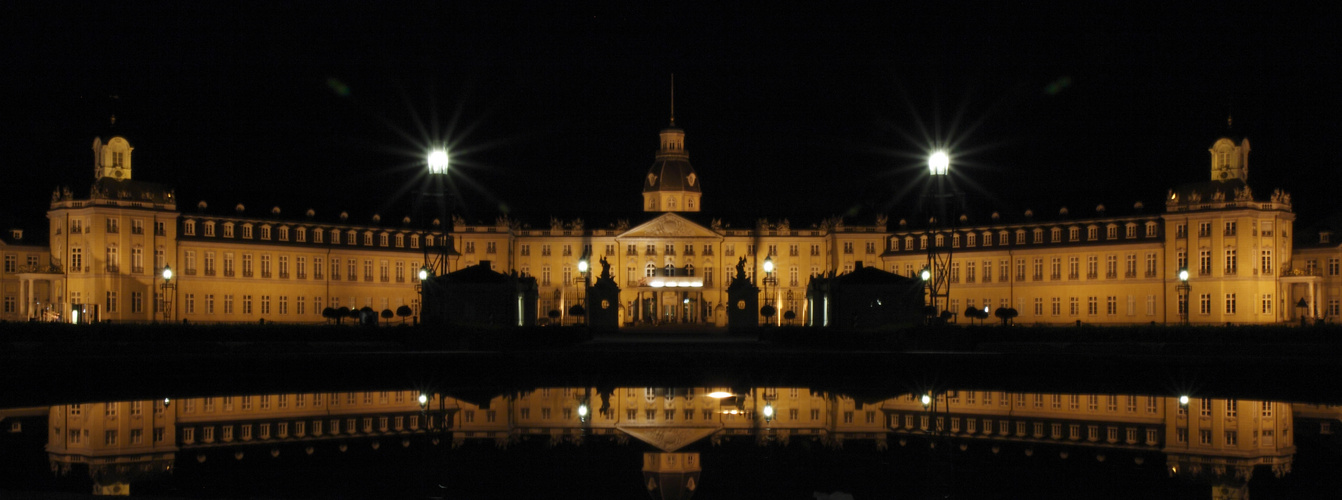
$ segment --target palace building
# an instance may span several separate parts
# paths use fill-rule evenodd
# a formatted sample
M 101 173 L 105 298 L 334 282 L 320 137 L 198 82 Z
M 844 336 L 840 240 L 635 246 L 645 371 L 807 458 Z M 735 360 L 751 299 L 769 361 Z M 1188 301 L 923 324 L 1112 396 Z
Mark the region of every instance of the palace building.
M 605 262 L 619 287 L 621 324 L 725 324 L 726 289 L 739 263 L 761 291 L 760 303 L 774 306 L 773 324 L 831 324 L 824 314 L 809 314 L 805 291 L 811 277 L 847 274 L 865 265 L 914 278 L 928 265 L 928 251 L 952 252 L 947 303 L 937 304 L 956 316 L 968 309 L 1014 308 L 1026 324 L 1266 324 L 1339 316 L 1341 244 L 1325 231 L 1296 252 L 1290 195 L 1279 190 L 1263 197 L 1248 185 L 1249 140 L 1222 136 L 1211 144 L 1209 180 L 1170 189 L 1162 206 L 1105 207 L 1016 214 L 962 215 L 934 230 L 905 217 L 892 224 L 884 214 L 865 220 L 837 217 L 795 225 L 785 218 L 760 218 L 750 227 L 733 227 L 701 212 L 703 188 L 674 117 L 659 134 L 659 149 L 643 181 L 643 221 L 619 220 L 589 227 L 584 221 L 552 219 L 542 228 L 500 215 L 492 224 L 470 223 L 454 216 L 450 229 L 433 220 L 429 231 L 418 221 L 340 214 L 335 218 L 239 204 L 227 212 L 211 211 L 205 202 L 180 206 L 173 188 L 132 178 L 133 146 L 122 134 L 93 140 L 93 179 L 86 196 L 63 187 L 53 193 L 49 212 L 49 247 L 24 245 L 18 232 L 3 241 L 4 319 L 79 321 L 79 313 L 104 321 L 321 322 L 326 308 L 418 311 L 418 270 L 432 259 L 426 250 L 449 241 L 448 271 L 488 262 L 494 270 L 536 277 L 539 292 L 537 319 L 558 311 L 562 324 L 576 321 L 567 314 L 594 277 L 579 271 L 579 262 Z M 170 281 L 161 276 L 165 266 L 175 271 Z

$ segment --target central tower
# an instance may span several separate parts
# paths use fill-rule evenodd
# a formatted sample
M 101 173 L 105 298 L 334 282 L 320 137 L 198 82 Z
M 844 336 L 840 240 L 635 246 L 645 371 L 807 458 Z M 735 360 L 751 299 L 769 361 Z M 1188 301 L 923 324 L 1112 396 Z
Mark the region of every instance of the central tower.
M 674 114 L 674 76 L 672 76 L 670 124 L 660 132 L 660 146 L 653 164 L 645 178 L 643 190 L 643 204 L 645 212 L 698 212 L 700 208 L 701 187 L 684 147 L 684 131 L 676 125 Z

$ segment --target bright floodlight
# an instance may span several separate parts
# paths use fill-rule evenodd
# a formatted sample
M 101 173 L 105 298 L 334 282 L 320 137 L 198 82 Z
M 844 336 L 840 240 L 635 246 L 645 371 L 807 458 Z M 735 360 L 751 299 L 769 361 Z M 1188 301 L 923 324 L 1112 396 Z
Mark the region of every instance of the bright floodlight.
M 923 281 L 926 281 L 930 280 L 931 275 L 930 270 L 929 270 L 925 268 L 921 271 L 920 276 Z
M 766 419 L 771 419 L 774 414 L 774 409 L 771 403 L 765 405 L 762 411 L 763 415 Z
M 425 280 L 428 278 L 429 274 L 428 270 L 425 266 L 418 271 L 418 276 L 421 281 Z
M 1179 398 L 1179 404 L 1185 406 L 1189 404 L 1189 396 L 1185 395 L 1181 395 Z
M 587 404 L 581 404 L 578 408 L 578 415 L 581 417 L 587 417 L 589 410 Z
M 428 401 L 428 397 L 426 394 L 422 393 L 418 395 L 418 401 L 420 405 L 425 405 Z
M 449 157 L 447 152 L 441 149 L 437 149 L 430 152 L 428 156 L 428 166 L 430 174 L 444 174 L 447 172 L 449 165 Z
M 727 398 L 732 396 L 732 393 L 724 391 L 715 391 L 707 394 L 708 397 L 716 399 L 722 399 Z
M 1180 281 L 1187 282 L 1189 278 L 1189 271 L 1185 268 L 1181 268 L 1178 273 L 1178 277 Z
M 588 261 L 585 259 L 583 259 L 578 262 L 578 271 L 581 273 L 585 273 L 588 271 L 589 267 Z
M 926 394 L 922 395 L 920 399 L 923 406 L 927 406 L 931 404 L 931 399 L 930 395 Z
M 949 157 L 944 151 L 936 151 L 928 158 L 928 165 L 931 175 L 946 175 L 948 171 L 950 162 Z
M 772 273 L 774 268 L 774 264 L 771 259 L 771 257 L 767 257 L 763 264 L 763 270 L 767 273 Z
M 165 266 L 162 272 L 162 276 L 164 280 L 169 280 L 173 277 L 173 272 L 169 266 L 165 265 Z

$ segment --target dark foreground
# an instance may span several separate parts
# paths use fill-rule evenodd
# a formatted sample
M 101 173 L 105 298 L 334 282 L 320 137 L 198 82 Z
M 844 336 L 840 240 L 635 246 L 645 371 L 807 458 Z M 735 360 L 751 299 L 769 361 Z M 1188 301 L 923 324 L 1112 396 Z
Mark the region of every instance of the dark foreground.
M 413 387 L 448 393 L 490 394 L 540 386 L 810 386 L 869 400 L 948 387 L 1046 392 L 1120 391 L 1150 394 L 1228 395 L 1326 403 L 1342 402 L 1342 329 L 1333 326 L 1299 327 L 919 328 L 879 333 L 789 328 L 730 333 L 724 330 L 626 330 L 594 333 L 582 328 L 446 331 L 407 327 L 106 325 L 88 326 L 9 324 L 0 329 L 0 377 L 7 388 L 0 397 L 2 407 L 93 400 L 196 396 L 237 392 L 349 390 L 359 388 Z

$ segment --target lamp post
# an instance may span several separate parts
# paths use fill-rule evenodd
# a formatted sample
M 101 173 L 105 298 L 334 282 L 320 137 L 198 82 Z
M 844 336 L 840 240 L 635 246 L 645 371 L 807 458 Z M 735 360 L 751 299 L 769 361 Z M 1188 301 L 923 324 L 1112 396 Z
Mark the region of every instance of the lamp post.
M 425 287 L 429 286 L 428 279 L 435 276 L 441 276 L 447 273 L 449 246 L 449 230 L 451 222 L 447 220 L 448 202 L 444 183 L 450 167 L 450 157 L 445 149 L 434 149 L 428 153 L 426 160 L 428 180 L 428 184 L 420 194 L 421 197 L 432 197 L 437 199 L 439 224 L 443 229 L 440 237 L 434 239 L 434 245 L 428 243 L 430 229 L 427 219 L 424 223 L 421 233 L 421 242 L 423 246 L 423 266 L 419 272 L 418 292 L 420 297 L 419 318 L 421 322 L 431 313 L 437 313 L 428 304 L 429 293 Z
M 1176 286 L 1179 304 L 1178 305 L 1182 322 L 1185 326 L 1189 324 L 1190 311 L 1189 310 L 1189 301 L 1191 297 L 1191 287 L 1189 283 L 1189 273 L 1187 268 L 1179 268 L 1178 275 L 1179 282 Z
M 586 318 L 586 316 L 592 309 L 587 302 L 587 299 L 590 285 L 589 276 L 590 265 L 588 256 L 585 254 L 579 259 L 577 267 L 581 284 L 578 293 L 578 302 L 583 308 L 583 317 Z
M 173 271 L 166 263 L 161 274 L 163 281 L 161 288 L 161 301 L 162 315 L 165 322 L 171 321 L 169 314 L 171 301 L 169 293 L 170 289 L 175 291 L 175 285 L 171 281 L 174 275 Z
M 774 300 L 770 292 L 770 285 L 776 285 L 776 279 L 774 275 L 775 266 L 772 260 L 771 256 L 767 256 L 762 266 L 765 273 L 764 283 L 765 287 L 764 292 L 765 300 L 765 304 L 761 309 L 762 312 L 769 311 L 766 315 L 766 321 L 772 322 L 772 316 L 776 313 L 776 309 L 773 305 Z
M 935 184 L 935 193 L 929 195 L 931 217 L 929 221 L 926 248 L 928 255 L 927 277 L 925 278 L 929 292 L 929 304 L 932 308 L 931 313 L 934 317 L 939 311 L 939 303 L 942 307 L 949 299 L 950 272 L 953 255 L 953 246 L 945 243 L 938 245 L 936 239 L 943 224 L 947 224 L 947 202 L 957 195 L 947 192 L 946 181 L 950 166 L 950 157 L 946 152 L 938 150 L 932 153 L 928 159 L 929 174 Z

